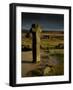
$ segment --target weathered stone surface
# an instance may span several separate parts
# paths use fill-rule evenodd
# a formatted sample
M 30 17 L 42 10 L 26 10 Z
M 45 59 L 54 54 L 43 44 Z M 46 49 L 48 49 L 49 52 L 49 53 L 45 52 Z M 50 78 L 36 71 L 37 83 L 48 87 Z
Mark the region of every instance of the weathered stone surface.
M 44 75 L 49 75 L 49 74 L 51 70 L 51 68 L 47 66 L 44 70 Z
M 41 29 L 39 25 L 37 24 L 33 24 L 32 27 L 31 31 L 32 33 L 32 40 L 33 44 L 32 42 L 33 46 L 32 44 L 33 50 L 33 62 L 39 62 L 40 60 L 40 45 L 41 41 L 40 43 L 40 37 Z

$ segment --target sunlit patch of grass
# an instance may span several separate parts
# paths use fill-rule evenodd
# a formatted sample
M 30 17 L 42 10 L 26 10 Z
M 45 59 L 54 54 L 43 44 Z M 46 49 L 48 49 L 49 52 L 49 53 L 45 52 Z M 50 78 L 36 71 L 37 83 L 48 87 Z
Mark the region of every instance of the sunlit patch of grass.
M 29 38 L 24 38 L 26 39 L 22 40 L 22 44 L 24 45 L 28 45 L 32 44 L 32 40 Z

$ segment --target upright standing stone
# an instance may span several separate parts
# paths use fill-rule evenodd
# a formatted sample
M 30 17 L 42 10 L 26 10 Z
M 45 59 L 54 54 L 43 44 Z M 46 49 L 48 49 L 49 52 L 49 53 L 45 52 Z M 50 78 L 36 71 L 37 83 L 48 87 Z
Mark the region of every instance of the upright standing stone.
M 37 24 L 33 24 L 31 29 L 32 35 L 32 42 L 33 54 L 33 62 L 39 62 L 40 60 L 40 37 L 41 29 L 39 25 Z

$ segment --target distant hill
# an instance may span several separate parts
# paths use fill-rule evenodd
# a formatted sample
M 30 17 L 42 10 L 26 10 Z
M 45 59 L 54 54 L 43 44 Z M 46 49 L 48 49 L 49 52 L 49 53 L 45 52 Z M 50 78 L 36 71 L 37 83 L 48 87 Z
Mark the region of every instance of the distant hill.
M 55 30 L 57 31 L 51 30 L 42 30 L 42 33 L 45 33 L 56 34 L 54 33 L 59 34 L 64 34 L 64 31 L 62 30 L 57 30 L 59 31 Z M 22 30 L 23 33 L 27 33 L 31 31 L 29 30 Z
M 45 33 L 56 34 L 54 33 L 59 34 L 64 34 L 64 31 L 42 31 L 42 33 Z

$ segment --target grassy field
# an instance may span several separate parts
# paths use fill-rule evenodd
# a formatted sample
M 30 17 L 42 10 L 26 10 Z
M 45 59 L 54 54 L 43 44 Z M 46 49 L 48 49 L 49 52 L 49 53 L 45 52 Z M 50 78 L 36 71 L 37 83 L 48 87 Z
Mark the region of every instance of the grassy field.
M 40 56 L 40 62 L 38 63 L 32 63 L 33 59 L 31 58 L 33 57 L 32 54 L 32 36 L 30 33 L 28 37 L 27 33 L 25 33 L 23 38 L 22 39 L 22 66 L 21 64 L 22 68 L 21 67 L 22 74 L 21 72 L 22 77 L 38 76 L 51 76 L 60 75 L 64 75 L 64 36 L 63 34 L 65 33 L 59 32 L 53 32 L 53 35 L 52 32 L 48 32 L 48 35 L 47 32 L 43 33 L 42 33 L 40 37 L 41 40 L 40 45 L 40 52 L 41 50 L 40 54 L 41 58 Z

